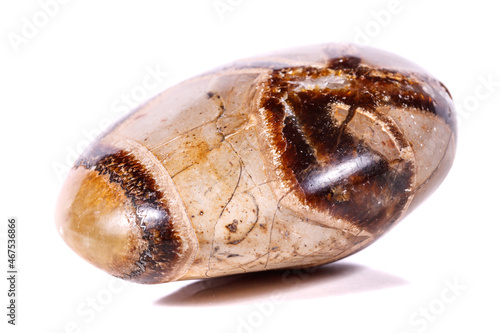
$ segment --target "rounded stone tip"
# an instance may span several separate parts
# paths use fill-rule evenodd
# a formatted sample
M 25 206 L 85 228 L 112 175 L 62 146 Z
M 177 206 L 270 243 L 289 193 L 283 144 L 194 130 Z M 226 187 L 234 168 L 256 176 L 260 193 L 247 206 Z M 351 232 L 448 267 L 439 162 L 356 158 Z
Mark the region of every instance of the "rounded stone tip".
M 79 255 L 90 263 L 114 276 L 128 279 L 135 272 L 140 271 L 140 254 L 148 248 L 147 241 L 142 239 L 140 227 L 136 224 L 135 210 L 131 201 L 126 196 L 120 185 L 109 181 L 109 176 L 103 175 L 94 170 L 79 167 L 71 170 L 58 201 L 56 213 L 56 226 L 64 241 Z

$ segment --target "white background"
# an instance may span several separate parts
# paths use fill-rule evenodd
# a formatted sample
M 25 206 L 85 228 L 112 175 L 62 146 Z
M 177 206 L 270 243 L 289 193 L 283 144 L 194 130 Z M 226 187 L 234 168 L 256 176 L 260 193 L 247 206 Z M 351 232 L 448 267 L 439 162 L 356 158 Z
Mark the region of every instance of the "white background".
M 485 0 L 469 2 L 420 0 L 380 1 L 273 1 L 255 0 L 151 1 L 80 1 L 3 1 L 0 7 L 0 51 L 1 169 L 0 206 L 1 236 L 0 265 L 6 273 L 6 226 L 9 215 L 18 217 L 18 326 L 7 325 L 7 283 L 0 273 L 0 331 L 17 332 L 247 332 L 500 332 L 498 255 L 500 251 L 498 150 L 500 126 L 500 54 L 498 10 Z M 385 237 L 357 255 L 311 272 L 283 277 L 283 273 L 261 273 L 233 278 L 178 282 L 154 286 L 124 284 L 89 265 L 70 250 L 58 236 L 53 220 L 56 199 L 63 180 L 59 172 L 73 162 L 75 155 L 105 123 L 123 116 L 126 95 L 140 102 L 182 80 L 236 59 L 289 47 L 334 41 L 354 41 L 385 49 L 412 60 L 428 70 L 449 88 L 461 113 L 457 157 L 448 178 L 430 198 Z M 141 84 L 151 70 L 160 71 L 157 87 L 144 91 Z

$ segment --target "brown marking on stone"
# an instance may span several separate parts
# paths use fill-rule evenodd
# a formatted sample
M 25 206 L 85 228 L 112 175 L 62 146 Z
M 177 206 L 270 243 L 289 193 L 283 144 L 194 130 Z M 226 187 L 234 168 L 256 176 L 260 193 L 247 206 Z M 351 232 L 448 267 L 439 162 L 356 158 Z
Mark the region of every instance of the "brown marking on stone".
M 425 112 L 434 112 L 434 105 L 427 95 L 421 94 L 417 84 L 397 73 L 389 72 L 385 78 L 378 75 L 384 70 L 371 71 L 354 58 L 329 62 L 330 68 L 297 67 L 273 71 L 265 86 L 261 101 L 272 144 L 279 157 L 279 166 L 284 176 L 284 182 L 289 184 L 303 204 L 328 212 L 334 217 L 345 219 L 364 229 L 374 233 L 384 230 L 398 218 L 409 199 L 414 173 L 413 163 L 402 161 L 388 161 L 379 153 L 373 150 L 361 139 L 347 130 L 347 124 L 355 117 L 356 109 L 360 108 L 378 115 L 377 107 L 387 105 L 401 108 L 414 107 Z M 317 85 L 306 89 L 299 85 L 301 81 L 313 82 L 317 79 L 340 76 L 345 76 L 345 84 L 336 89 Z M 344 122 L 338 123 L 332 115 L 333 107 L 339 104 L 350 106 Z M 402 134 L 388 123 L 391 133 L 403 143 Z
M 232 221 L 233 222 L 225 226 L 229 231 L 229 232 L 234 233 L 237 231 L 238 221 L 236 219 Z
M 168 207 L 163 202 L 163 193 L 159 190 L 153 177 L 141 163 L 132 155 L 126 151 L 117 149 L 98 143 L 78 160 L 74 167 L 83 167 L 87 169 L 97 171 L 99 175 L 108 177 L 109 182 L 119 184 L 135 209 L 135 220 L 142 233 L 142 239 L 148 242 L 148 248 L 140 254 L 140 258 L 136 264 L 137 269 L 121 277 L 144 283 L 151 283 L 161 276 L 165 266 L 170 267 L 178 260 L 181 246 L 181 238 L 174 231 Z
M 346 56 L 344 57 L 336 58 L 332 58 L 327 61 L 326 67 L 333 69 L 354 69 L 358 68 L 361 62 L 361 58 L 354 56 Z
M 327 67 L 337 72 L 337 74 L 342 74 L 350 77 L 350 82 L 352 91 L 364 92 L 371 96 L 376 106 L 389 105 L 401 108 L 412 107 L 422 111 L 430 112 L 440 117 L 448 124 L 454 126 L 454 119 L 449 109 L 449 104 L 441 94 L 437 93 L 432 96 L 425 90 L 424 86 L 433 87 L 435 91 L 443 88 L 451 99 L 451 95 L 446 87 L 440 82 L 430 78 L 424 74 L 419 74 L 411 72 L 406 73 L 382 68 L 373 68 L 363 63 L 362 59 L 356 56 L 347 56 L 339 58 L 332 58 L 327 61 Z

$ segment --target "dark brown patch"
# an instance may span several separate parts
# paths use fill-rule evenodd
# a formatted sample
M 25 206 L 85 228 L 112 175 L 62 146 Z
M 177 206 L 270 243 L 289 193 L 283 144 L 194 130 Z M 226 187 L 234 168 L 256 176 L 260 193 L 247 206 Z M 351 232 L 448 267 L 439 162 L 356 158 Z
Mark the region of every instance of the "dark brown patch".
M 350 78 L 349 89 L 353 92 L 361 93 L 370 98 L 372 106 L 377 106 L 388 105 L 400 108 L 411 107 L 424 111 L 432 113 L 443 119 L 448 125 L 455 126 L 454 118 L 451 114 L 448 101 L 438 91 L 442 89 L 451 98 L 447 89 L 442 83 L 431 78 L 424 74 L 410 73 L 404 73 L 382 68 L 373 68 L 362 64 L 361 58 L 354 56 L 347 56 L 339 58 L 332 58 L 327 61 L 327 67 Z M 424 88 L 424 86 L 435 91 L 432 97 Z
M 169 209 L 162 203 L 163 194 L 158 188 L 154 179 L 143 165 L 133 156 L 125 151 L 116 149 L 98 143 L 78 160 L 74 166 L 96 171 L 101 175 L 109 176 L 109 181 L 120 185 L 126 195 L 131 201 L 135 209 L 136 223 L 141 228 L 142 238 L 148 242 L 148 249 L 142 252 L 139 260 L 136 264 L 137 269 L 122 277 L 145 283 L 153 282 L 164 273 L 165 266 L 170 268 L 178 260 L 181 244 L 181 238 L 174 232 L 171 222 Z
M 336 58 L 332 58 L 327 61 L 326 67 L 334 69 L 354 69 L 358 68 L 361 62 L 361 58 L 354 56 L 346 56 L 344 57 Z
M 316 161 L 313 149 L 306 140 L 297 123 L 295 118 L 291 117 L 286 117 L 282 126 L 282 134 L 284 140 L 280 141 L 279 150 L 282 150 L 282 158 L 288 161 L 287 166 L 289 169 L 297 171 L 296 176 L 301 179 L 300 173 L 304 171 Z
M 409 198 L 414 174 L 414 165 L 404 161 L 388 161 L 354 134 L 347 131 L 347 124 L 354 118 L 357 107 L 378 114 L 376 109 L 383 105 L 402 107 L 414 106 L 425 112 L 434 112 L 433 103 L 427 103 L 427 97 L 416 96 L 413 92 L 416 84 L 407 82 L 403 76 L 389 73 L 387 78 L 380 77 L 380 69 L 373 73 L 360 65 L 360 58 L 341 58 L 327 64 L 332 68 L 288 68 L 273 71 L 266 85 L 261 102 L 272 143 L 280 157 L 280 168 L 301 201 L 305 204 L 330 213 L 333 217 L 342 218 L 374 233 L 382 231 L 399 217 Z M 337 88 L 318 85 L 306 88 L 299 86 L 301 81 L 311 81 L 340 75 L 346 76 L 345 83 Z M 348 114 L 343 121 L 336 121 L 332 114 L 332 105 L 343 104 L 349 106 Z M 397 129 L 391 128 L 397 138 L 402 136 Z
M 234 233 L 237 231 L 238 222 L 235 218 L 235 220 L 233 220 L 233 222 L 225 226 L 229 231 L 229 232 Z

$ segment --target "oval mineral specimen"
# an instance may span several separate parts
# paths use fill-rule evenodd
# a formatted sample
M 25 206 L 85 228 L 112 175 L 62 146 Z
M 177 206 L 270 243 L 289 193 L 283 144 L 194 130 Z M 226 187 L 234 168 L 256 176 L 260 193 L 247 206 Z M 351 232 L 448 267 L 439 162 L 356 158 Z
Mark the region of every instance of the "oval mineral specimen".
M 70 174 L 59 199 L 56 220 L 59 232 L 68 245 L 87 261 L 115 276 L 142 283 L 159 283 L 183 279 L 203 278 L 270 269 L 308 267 L 338 260 L 363 249 L 392 227 L 440 184 L 451 167 L 455 151 L 456 131 L 454 108 L 451 97 L 444 85 L 410 62 L 380 50 L 348 44 L 328 44 L 308 47 L 240 61 L 184 82 L 157 96 L 110 129 L 79 158 Z

